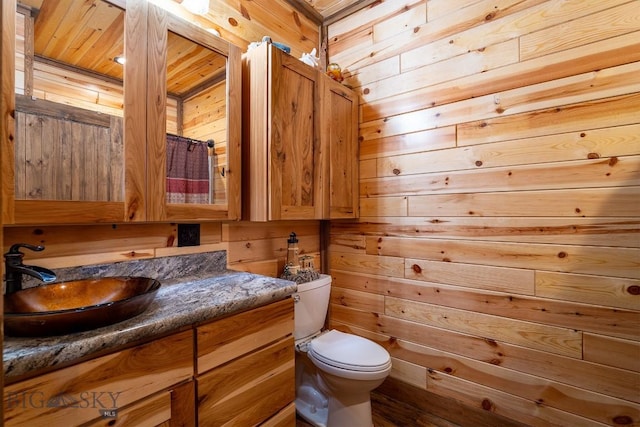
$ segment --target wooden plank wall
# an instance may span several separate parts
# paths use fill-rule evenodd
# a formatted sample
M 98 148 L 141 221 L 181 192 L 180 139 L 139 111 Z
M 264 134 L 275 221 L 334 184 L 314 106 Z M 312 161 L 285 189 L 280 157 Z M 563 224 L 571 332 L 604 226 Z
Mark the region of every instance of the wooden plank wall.
M 329 255 L 334 282 L 330 319 L 332 326 L 372 338 L 386 347 L 393 357 L 393 380 L 422 390 L 426 400 L 449 399 L 528 425 L 640 425 L 640 39 L 640 4 L 633 0 L 599 0 L 567 1 L 412 0 L 404 2 L 381 1 L 328 26 L 329 61 L 338 63 L 361 96 L 360 157 L 361 219 L 353 222 L 331 222 Z
M 177 234 L 177 225 L 173 223 L 164 223 L 67 226 L 4 227 L 4 254 L 12 243 L 22 242 L 46 246 L 43 252 L 27 252 L 24 262 L 50 268 L 57 268 L 106 263 L 211 251 L 227 250 L 228 268 L 276 277 L 282 273 L 287 254 L 287 239 L 292 231 L 299 235 L 300 254 L 315 256 L 314 265 L 320 266 L 319 225 L 317 221 L 281 221 L 268 223 L 233 222 L 227 223 L 216 222 L 201 223 L 200 246 L 178 247 Z

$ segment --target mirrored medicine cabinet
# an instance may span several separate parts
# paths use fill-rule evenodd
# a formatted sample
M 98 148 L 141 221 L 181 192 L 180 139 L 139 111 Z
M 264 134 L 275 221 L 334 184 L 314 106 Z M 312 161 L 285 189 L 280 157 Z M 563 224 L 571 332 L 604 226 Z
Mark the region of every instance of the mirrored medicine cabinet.
M 12 16 L 3 4 L 3 27 L 15 25 L 15 40 L 3 46 L 13 46 L 12 61 L 3 61 L 3 76 L 12 76 L 15 99 L 3 100 L 3 113 L 14 127 L 3 135 L 3 164 L 5 205 L 3 215 L 6 224 L 74 223 L 238 219 L 240 207 L 240 51 L 237 47 L 146 0 L 17 0 Z

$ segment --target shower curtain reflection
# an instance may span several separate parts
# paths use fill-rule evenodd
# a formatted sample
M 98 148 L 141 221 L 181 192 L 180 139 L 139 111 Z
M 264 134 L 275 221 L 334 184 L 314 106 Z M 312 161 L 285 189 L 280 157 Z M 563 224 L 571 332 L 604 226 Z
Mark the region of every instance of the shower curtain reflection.
M 182 203 L 205 204 L 210 203 L 210 169 L 207 143 L 175 135 L 167 135 L 167 203 Z

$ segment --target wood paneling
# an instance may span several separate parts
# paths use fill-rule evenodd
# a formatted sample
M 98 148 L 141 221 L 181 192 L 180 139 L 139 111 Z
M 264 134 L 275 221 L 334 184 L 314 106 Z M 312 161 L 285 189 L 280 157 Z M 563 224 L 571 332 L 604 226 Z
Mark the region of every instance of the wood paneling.
M 387 347 L 393 358 L 392 386 L 380 388 L 385 399 L 399 399 L 400 418 L 416 419 L 429 412 L 462 425 L 506 425 L 506 421 L 479 419 L 472 409 L 527 425 L 619 425 L 640 423 L 640 382 L 638 362 L 640 354 L 640 274 L 640 150 L 638 109 L 640 88 L 640 28 L 637 3 L 626 0 L 568 2 L 546 1 L 431 0 L 373 5 L 329 25 L 329 61 L 339 63 L 361 97 L 360 220 L 331 223 L 330 256 L 333 287 L 329 324 L 372 339 Z M 455 415 L 467 408 L 474 421 Z

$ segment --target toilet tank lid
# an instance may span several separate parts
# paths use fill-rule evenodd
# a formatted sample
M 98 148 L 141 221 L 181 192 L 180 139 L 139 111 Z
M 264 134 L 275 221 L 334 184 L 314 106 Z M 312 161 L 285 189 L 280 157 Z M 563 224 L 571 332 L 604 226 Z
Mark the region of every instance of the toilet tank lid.
M 390 361 L 390 355 L 382 346 L 368 339 L 356 335 L 344 333 L 336 330 L 331 330 L 312 340 L 309 345 L 311 353 L 320 360 L 331 365 L 346 369 L 361 371 L 370 371 L 386 369 L 389 365 Z
M 331 283 L 331 276 L 329 275 L 321 274 L 319 278 L 315 280 L 303 283 L 297 285 L 297 292 L 302 292 L 311 290 Z

